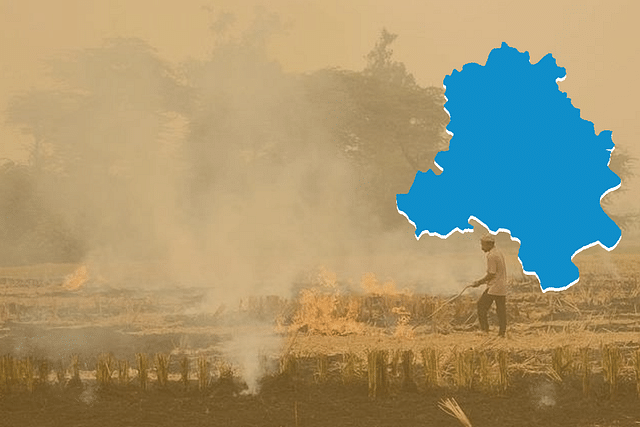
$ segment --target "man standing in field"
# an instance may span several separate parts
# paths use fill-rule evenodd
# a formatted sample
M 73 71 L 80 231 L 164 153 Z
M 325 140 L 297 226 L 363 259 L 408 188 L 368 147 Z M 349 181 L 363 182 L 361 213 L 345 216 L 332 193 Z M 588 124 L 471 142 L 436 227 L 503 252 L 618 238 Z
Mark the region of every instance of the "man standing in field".
M 474 282 L 472 286 L 477 287 L 486 283 L 488 286 L 478 301 L 477 305 L 478 315 L 481 330 L 485 332 L 489 332 L 489 326 L 487 316 L 489 310 L 495 300 L 496 308 L 499 324 L 499 337 L 505 337 L 506 329 L 506 268 L 503 254 L 495 248 L 495 241 L 493 236 L 489 234 L 481 238 L 481 248 L 486 253 L 487 265 L 487 274 L 481 279 Z

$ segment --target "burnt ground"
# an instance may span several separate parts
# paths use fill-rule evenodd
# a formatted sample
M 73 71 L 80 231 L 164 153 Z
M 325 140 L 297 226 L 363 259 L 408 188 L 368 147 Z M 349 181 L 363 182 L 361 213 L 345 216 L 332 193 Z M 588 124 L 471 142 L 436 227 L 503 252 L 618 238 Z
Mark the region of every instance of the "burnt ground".
M 203 426 L 461 426 L 457 420 L 437 408 L 439 399 L 453 396 L 468 416 L 473 426 L 636 426 L 640 417 L 640 405 L 634 389 L 622 387 L 614 398 L 603 397 L 596 389 L 593 396 L 584 398 L 578 389 L 569 385 L 555 384 L 543 379 L 517 380 L 504 395 L 489 392 L 440 390 L 419 390 L 415 392 L 392 391 L 388 398 L 370 399 L 367 393 L 367 384 L 363 381 L 347 385 L 339 383 L 315 384 L 296 382 L 280 377 L 265 380 L 258 395 L 240 395 L 228 384 L 215 384 L 205 391 L 199 391 L 195 385 L 188 391 L 174 383 L 166 389 L 154 388 L 143 392 L 135 387 L 115 387 L 101 390 L 87 383 L 77 388 L 50 386 L 32 393 L 20 392 L 0 397 L 0 426 Z

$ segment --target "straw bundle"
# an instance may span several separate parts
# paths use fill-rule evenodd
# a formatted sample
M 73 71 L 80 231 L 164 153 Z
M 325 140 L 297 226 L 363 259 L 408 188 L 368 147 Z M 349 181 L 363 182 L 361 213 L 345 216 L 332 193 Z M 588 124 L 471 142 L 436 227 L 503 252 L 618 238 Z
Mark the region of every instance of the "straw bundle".
M 442 399 L 438 404 L 439 408 L 449 415 L 455 418 L 465 427 L 473 427 L 470 421 L 466 415 L 460 407 L 454 398 L 448 398 L 446 399 Z

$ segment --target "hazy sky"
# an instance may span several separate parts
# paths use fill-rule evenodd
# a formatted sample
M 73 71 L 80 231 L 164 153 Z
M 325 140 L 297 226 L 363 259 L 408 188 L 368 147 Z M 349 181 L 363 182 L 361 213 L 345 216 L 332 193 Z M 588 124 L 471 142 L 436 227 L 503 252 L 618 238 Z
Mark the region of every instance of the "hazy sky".
M 209 3 L 205 0 L 55 0 L 0 0 L 0 104 L 3 108 L 14 93 L 34 87 L 44 86 L 42 61 L 58 54 L 62 50 L 97 46 L 105 37 L 134 36 L 148 41 L 165 58 L 175 62 L 192 57 L 202 59 L 213 45 L 213 37 L 209 27 L 216 12 L 227 11 L 237 15 L 236 27 L 241 29 L 252 16 L 255 6 L 261 4 L 279 15 L 288 28 L 285 33 L 273 38 L 270 51 L 286 70 L 299 71 L 335 66 L 351 69 L 361 69 L 365 63 L 363 57 L 374 44 L 383 26 L 400 36 L 394 44 L 396 59 L 403 61 L 421 84 L 441 85 L 445 75 L 469 62 L 485 63 L 490 50 L 505 42 L 521 51 L 528 50 L 534 63 L 547 53 L 552 53 L 560 66 L 567 68 L 567 78 L 561 85 L 585 119 L 593 121 L 597 132 L 606 129 L 612 130 L 615 145 L 640 157 L 638 111 L 636 102 L 640 97 L 640 83 L 638 79 L 638 54 L 640 1 L 557 1 L 517 2 L 501 0 L 484 1 L 364 0 L 272 0 L 268 2 L 224 0 Z M 0 124 L 0 158 L 24 159 L 24 155 L 17 132 Z M 638 191 L 634 189 L 620 203 L 640 209 Z M 638 180 L 634 179 L 627 185 L 637 187 Z

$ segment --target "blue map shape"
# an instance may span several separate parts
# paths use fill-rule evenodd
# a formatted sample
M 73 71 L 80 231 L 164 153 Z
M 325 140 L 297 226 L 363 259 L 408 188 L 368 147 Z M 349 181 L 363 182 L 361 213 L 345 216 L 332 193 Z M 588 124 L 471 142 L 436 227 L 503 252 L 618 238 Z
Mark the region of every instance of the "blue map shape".
M 470 62 L 444 79 L 446 102 L 445 107 L 451 118 L 448 130 L 452 135 L 448 151 L 439 152 L 434 160 L 443 173 L 436 175 L 432 170 L 418 172 L 408 194 L 397 194 L 397 209 L 415 226 L 418 240 L 423 234 L 445 238 L 455 232 L 470 232 L 469 224 L 473 218 L 494 233 L 509 231 L 512 239 L 520 242 L 519 258 L 525 273 L 537 275 L 543 291 L 565 289 L 578 282 L 579 272 L 572 260 L 577 253 L 597 244 L 608 250 L 615 248 L 622 236 L 621 230 L 603 210 L 599 201 L 608 193 L 620 187 L 621 179 L 607 167 L 614 147 L 610 131 L 603 131 L 596 135 L 593 123 L 582 119 L 566 93 L 560 91 L 557 83 L 566 77 L 565 69 L 557 66 L 552 54 L 548 54 L 535 64 L 531 64 L 528 52 L 522 53 L 503 42 L 501 48 L 492 49 L 485 66 Z

